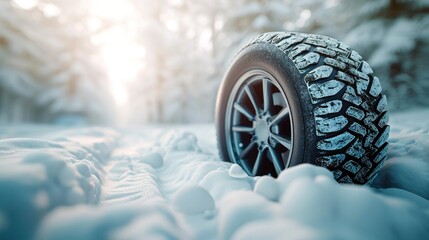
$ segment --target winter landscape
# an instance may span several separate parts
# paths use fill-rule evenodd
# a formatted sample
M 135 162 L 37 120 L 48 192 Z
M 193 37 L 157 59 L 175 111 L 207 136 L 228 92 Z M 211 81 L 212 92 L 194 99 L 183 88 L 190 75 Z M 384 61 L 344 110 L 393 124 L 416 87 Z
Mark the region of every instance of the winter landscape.
M 172 0 L 160 1 L 138 0 L 0 0 L 0 239 L 61 240 L 90 239 L 429 239 L 429 50 L 429 2 L 425 0 L 255 0 L 219 1 Z M 219 155 L 214 120 L 217 92 L 229 63 L 243 44 L 250 38 L 268 31 L 293 31 L 327 35 L 340 40 L 359 52 L 378 76 L 388 100 L 390 133 L 387 157 L 378 175 L 367 185 L 339 184 L 329 170 L 308 163 L 283 170 L 277 178 L 248 176 L 239 165 L 222 161 Z

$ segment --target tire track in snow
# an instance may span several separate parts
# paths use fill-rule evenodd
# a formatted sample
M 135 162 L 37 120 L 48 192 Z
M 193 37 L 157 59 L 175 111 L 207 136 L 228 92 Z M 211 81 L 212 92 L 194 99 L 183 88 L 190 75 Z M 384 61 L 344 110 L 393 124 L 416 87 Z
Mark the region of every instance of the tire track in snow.
M 110 161 L 105 168 L 106 172 L 105 181 L 103 188 L 102 204 L 130 203 L 137 201 L 159 200 L 163 200 L 164 198 L 159 190 L 157 177 L 154 168 L 150 165 L 141 161 L 142 157 L 142 153 L 149 151 L 150 147 L 153 143 L 143 138 L 138 138 L 138 135 L 123 134 L 116 149 L 112 153 Z
M 203 131 L 184 129 L 189 131 L 178 131 L 171 128 L 164 128 L 148 128 L 137 131 L 131 131 L 123 133 L 119 142 L 118 146 L 113 152 L 110 160 L 105 167 L 106 173 L 103 189 L 102 204 L 107 204 L 128 203 L 137 201 L 160 200 L 165 200 L 170 201 L 175 193 L 182 187 L 186 185 L 198 185 L 204 177 L 213 171 L 220 170 L 228 170 L 231 164 L 219 160 L 213 151 L 203 152 L 199 148 L 196 135 L 202 140 L 203 145 L 212 145 L 206 140 L 214 138 L 214 133 L 206 131 L 206 126 Z M 158 167 L 156 163 L 153 163 L 151 153 L 157 153 L 162 156 L 162 166 Z

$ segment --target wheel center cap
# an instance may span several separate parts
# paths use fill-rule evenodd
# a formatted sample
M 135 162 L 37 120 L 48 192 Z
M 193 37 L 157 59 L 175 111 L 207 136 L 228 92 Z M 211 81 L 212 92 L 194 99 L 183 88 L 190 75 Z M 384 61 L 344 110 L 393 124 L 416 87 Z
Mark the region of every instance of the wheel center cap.
M 255 122 L 255 134 L 258 140 L 260 146 L 263 141 L 266 145 L 268 142 L 268 138 L 270 134 L 269 127 L 267 123 L 264 119 L 260 119 Z

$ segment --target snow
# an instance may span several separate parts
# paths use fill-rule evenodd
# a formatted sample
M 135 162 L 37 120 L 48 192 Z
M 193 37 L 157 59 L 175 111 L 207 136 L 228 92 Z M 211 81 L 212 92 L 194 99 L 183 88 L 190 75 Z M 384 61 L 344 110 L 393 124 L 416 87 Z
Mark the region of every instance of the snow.
M 232 164 L 230 168 L 229 169 L 229 175 L 234 178 L 240 179 L 247 178 L 248 176 L 242 168 L 237 164 Z
M 304 239 L 427 239 L 429 235 L 429 162 L 428 158 L 429 140 L 429 109 L 412 109 L 407 112 L 392 114 L 390 144 L 385 164 L 371 186 L 339 184 L 333 179 L 332 173 L 324 168 L 304 164 L 284 170 L 277 179 L 267 176 L 253 178 L 246 175 L 239 165 L 220 161 L 216 151 L 216 140 L 213 125 L 166 126 L 153 126 L 119 129 L 90 127 L 86 128 L 36 127 L 30 126 L 0 128 L 0 229 L 0 239 L 41 239 L 45 240 L 64 239 L 267 239 L 271 238 Z
M 215 207 L 215 202 L 213 198 L 207 190 L 201 187 L 196 185 L 197 186 L 188 186 L 181 188 L 173 198 L 173 208 L 179 212 L 189 215 L 198 214 L 204 214 L 202 213 L 213 211 Z

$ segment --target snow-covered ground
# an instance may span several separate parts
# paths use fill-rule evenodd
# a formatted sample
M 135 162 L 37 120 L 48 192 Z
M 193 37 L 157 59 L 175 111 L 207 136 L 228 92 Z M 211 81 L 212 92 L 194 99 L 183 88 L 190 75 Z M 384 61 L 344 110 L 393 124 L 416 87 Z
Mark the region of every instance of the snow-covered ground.
M 129 129 L 91 128 L 62 129 L 58 127 L 36 126 L 0 127 L 0 209 L 0 239 L 39 239 L 43 240 L 86 239 L 429 239 L 429 109 L 418 109 L 391 115 L 391 132 L 388 158 L 372 186 L 341 185 L 334 181 L 330 172 L 322 168 L 308 165 L 297 166 L 283 171 L 277 179 L 269 177 L 252 178 L 247 176 L 239 166 L 221 161 L 217 155 L 214 127 L 210 125 L 172 126 L 155 126 Z

